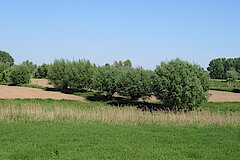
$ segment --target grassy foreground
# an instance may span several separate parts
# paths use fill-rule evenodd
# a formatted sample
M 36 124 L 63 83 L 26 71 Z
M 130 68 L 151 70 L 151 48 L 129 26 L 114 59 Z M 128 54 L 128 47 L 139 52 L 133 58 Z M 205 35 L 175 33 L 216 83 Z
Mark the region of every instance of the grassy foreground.
M 208 103 L 203 105 L 200 110 L 189 112 L 178 113 L 170 112 L 144 112 L 133 107 L 121 107 L 99 106 L 95 103 L 83 103 L 75 101 L 59 100 L 0 100 L 0 159 L 6 160 L 33 159 L 100 159 L 200 159 L 215 159 L 219 160 L 232 159 L 234 160 L 240 158 L 240 103 Z M 232 110 L 227 109 L 232 107 Z
M 1 159 L 22 159 L 26 160 L 39 159 L 39 160 L 46 159 L 185 159 L 214 159 L 221 160 L 230 159 L 234 160 L 240 157 L 240 142 L 239 138 L 240 132 L 239 128 L 235 127 L 203 126 L 205 127 L 191 126 L 173 126 L 152 124 L 144 125 L 119 125 L 109 123 L 91 122 L 93 123 L 75 122 L 5 122 L 0 123 L 0 151 Z

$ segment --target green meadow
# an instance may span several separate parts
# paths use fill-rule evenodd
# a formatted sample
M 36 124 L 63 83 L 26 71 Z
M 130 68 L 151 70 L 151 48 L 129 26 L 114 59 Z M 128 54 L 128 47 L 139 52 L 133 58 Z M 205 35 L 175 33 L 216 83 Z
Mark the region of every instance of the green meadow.
M 112 106 L 93 103 L 84 103 L 75 101 L 59 100 L 0 100 L 0 159 L 6 160 L 59 159 L 145 159 L 212 159 L 222 160 L 229 159 L 235 160 L 240 156 L 240 103 L 207 103 L 197 110 L 179 113 L 175 113 L 172 111 L 143 111 L 133 106 L 123 107 Z

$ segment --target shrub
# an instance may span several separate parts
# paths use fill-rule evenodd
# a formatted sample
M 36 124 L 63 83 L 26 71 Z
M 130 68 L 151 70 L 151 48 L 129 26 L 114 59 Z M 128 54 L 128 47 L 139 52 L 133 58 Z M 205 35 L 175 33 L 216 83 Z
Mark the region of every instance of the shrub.
M 227 81 L 228 81 L 228 85 L 231 86 L 233 81 L 237 80 L 239 76 L 239 74 L 235 69 L 231 67 L 226 73 Z
M 10 54 L 6 52 L 0 50 L 0 63 L 4 63 L 10 66 L 12 66 L 14 64 L 14 60 Z
M 97 90 L 102 91 L 104 92 L 106 96 L 111 97 L 117 90 L 116 86 L 117 88 L 115 81 L 116 83 L 116 78 L 118 74 L 117 73 L 117 69 L 115 67 L 108 65 L 104 65 L 106 66 L 98 67 L 96 74 L 94 76 L 93 84 L 93 88 Z
M 20 84 L 28 84 L 30 81 L 31 75 L 29 70 L 27 66 L 25 65 L 15 65 L 17 66 L 13 66 L 10 74 L 11 82 L 11 83 L 15 85 Z
M 162 100 L 165 106 L 171 109 L 180 109 L 184 108 L 187 109 L 191 109 L 194 107 L 198 107 L 202 102 L 206 102 L 208 98 L 208 94 L 207 90 L 209 89 L 209 78 L 207 74 L 201 67 L 179 59 L 176 59 L 169 62 L 162 62 L 161 65 L 157 66 L 155 70 L 156 74 L 155 81 L 156 83 L 154 87 L 155 94 Z
M 62 60 L 56 60 L 49 66 L 48 73 L 48 77 L 47 77 L 54 86 L 59 89 L 65 89 L 69 88 L 76 89 L 90 88 L 92 84 L 93 78 L 96 68 L 95 66 L 91 64 L 88 60 L 84 60 L 74 61 L 73 62 L 60 59 Z
M 93 79 L 97 68 L 96 67 L 95 65 L 91 64 L 89 60 L 79 60 L 77 61 L 69 62 L 68 66 L 69 68 L 68 73 L 69 83 L 69 87 L 73 89 L 90 89 L 92 86 Z
M 60 60 L 55 60 L 49 67 L 48 73 L 48 77 L 47 77 L 52 84 L 57 88 L 60 89 L 64 89 L 68 88 L 69 83 L 68 72 L 69 74 L 68 70 L 67 65 L 68 62 L 62 59 Z
M 32 76 L 37 68 L 37 65 L 32 62 L 28 60 L 25 61 L 24 62 L 23 60 L 22 65 L 26 65 L 28 68 Z
M 35 72 L 34 73 L 34 77 L 37 78 L 47 78 L 49 65 L 45 64 L 41 64 L 43 65 L 38 66 Z
M 12 67 L 8 67 L 10 68 L 6 68 L 1 74 L 0 72 L 0 82 L 4 83 L 5 84 L 11 83 L 11 78 L 10 74 L 11 76 Z
M 0 62 L 0 73 L 2 73 L 5 69 L 9 68 L 9 65 L 8 65 L 4 63 Z
M 120 95 L 124 96 L 129 97 L 133 100 L 137 100 L 139 98 L 143 96 L 147 96 L 151 94 L 151 77 L 152 73 L 151 71 L 147 71 L 140 67 L 141 68 L 132 68 L 127 67 L 123 68 L 119 68 L 119 71 L 117 79 L 116 78 L 117 91 Z

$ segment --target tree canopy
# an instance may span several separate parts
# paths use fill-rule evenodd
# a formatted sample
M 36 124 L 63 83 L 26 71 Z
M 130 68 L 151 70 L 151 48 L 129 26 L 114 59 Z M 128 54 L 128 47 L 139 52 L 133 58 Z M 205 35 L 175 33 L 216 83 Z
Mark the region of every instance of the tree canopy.
M 14 60 L 10 54 L 4 51 L 1 51 L 0 49 L 0 63 L 4 63 L 10 66 L 12 66 L 14 64 Z
M 216 59 L 212 59 L 214 60 L 210 61 L 209 66 L 207 69 L 209 72 L 210 77 L 214 79 L 226 79 L 228 78 L 227 73 L 232 67 L 236 72 L 240 73 L 240 58 L 218 58 Z
M 180 108 L 192 109 L 193 107 L 197 107 L 202 103 L 207 101 L 208 95 L 207 91 L 209 88 L 209 80 L 208 75 L 200 66 L 178 59 L 176 59 L 169 62 L 163 62 L 158 66 L 157 66 L 155 70 L 156 74 L 156 78 L 155 82 L 156 82 L 154 89 L 155 93 L 163 102 L 166 107 L 173 108 Z

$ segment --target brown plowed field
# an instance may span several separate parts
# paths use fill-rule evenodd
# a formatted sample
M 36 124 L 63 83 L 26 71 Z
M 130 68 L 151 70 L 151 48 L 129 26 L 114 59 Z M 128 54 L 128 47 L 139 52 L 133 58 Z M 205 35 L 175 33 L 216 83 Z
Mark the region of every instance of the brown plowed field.
M 8 86 L 4 85 L 0 85 L 0 98 L 5 99 L 15 99 L 19 98 L 21 99 L 28 98 L 51 99 L 61 99 L 76 100 L 84 102 L 86 102 L 85 98 L 78 96 L 67 94 L 66 94 L 59 92 L 49 91 L 45 91 L 41 89 L 30 88 L 24 87 Z M 215 91 L 212 90 L 208 92 L 211 94 L 211 95 L 209 99 L 209 102 L 240 102 L 240 93 L 233 93 L 229 92 Z M 45 80 L 41 81 L 42 80 L 38 81 L 38 85 L 45 86 L 49 85 L 50 88 L 50 86 Z M 155 101 L 153 102 L 158 101 L 154 98 L 152 98 L 149 100 L 150 102 Z
M 30 98 L 49 99 L 63 99 L 72 100 L 76 100 L 84 102 L 86 101 L 83 97 L 67 94 L 66 94 L 59 92 L 49 91 L 45 91 L 41 89 L 30 88 L 24 87 L 8 86 L 4 85 L 0 85 L 0 98 L 5 99 L 21 99 Z
M 40 86 L 45 87 L 53 88 L 53 85 L 49 84 L 49 81 L 46 79 L 31 79 L 31 82 L 29 83 Z
M 221 91 L 216 91 L 212 90 L 208 92 L 211 94 L 211 95 L 209 99 L 209 102 L 240 102 L 240 93 L 225 92 Z

